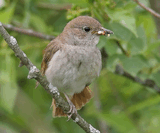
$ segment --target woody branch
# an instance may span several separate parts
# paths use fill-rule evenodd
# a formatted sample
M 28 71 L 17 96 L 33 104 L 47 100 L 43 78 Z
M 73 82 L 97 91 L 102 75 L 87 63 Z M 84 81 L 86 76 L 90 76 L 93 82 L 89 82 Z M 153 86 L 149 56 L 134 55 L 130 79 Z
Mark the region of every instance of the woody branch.
M 16 27 L 10 24 L 2 24 L 4 28 L 8 29 L 12 31 L 13 31 L 27 35 L 36 37 L 42 39 L 51 40 L 55 38 L 54 36 L 47 35 L 34 31 L 30 29 L 25 29 Z
M 46 78 L 41 75 L 40 71 L 28 58 L 26 54 L 22 51 L 18 45 L 17 41 L 16 40 L 13 36 L 10 36 L 6 30 L 4 28 L 1 22 L 0 23 L 0 33 L 9 46 L 14 52 L 16 57 L 18 57 L 21 61 L 29 70 L 28 79 L 33 79 L 37 80 L 48 93 L 55 99 L 59 106 L 65 112 L 63 113 L 67 113 L 68 112 L 70 108 L 69 109 L 69 104 L 61 97 L 57 88 L 52 86 L 46 79 Z M 100 133 L 100 131 L 96 129 L 90 124 L 85 121 L 79 114 L 73 114 L 71 118 L 73 119 L 75 123 L 79 125 L 86 133 Z
M 115 74 L 117 74 L 125 77 L 133 81 L 142 85 L 146 87 L 149 87 L 153 89 L 159 93 L 160 95 L 160 87 L 156 85 L 156 84 L 153 80 L 149 79 L 143 80 L 138 77 L 135 77 L 133 76 L 129 73 L 125 71 L 122 67 L 123 66 L 117 65 L 116 67 Z
M 153 15 L 158 18 L 160 18 L 160 14 L 156 12 L 150 8 L 147 7 L 143 4 L 137 0 L 134 0 L 137 4 L 147 11 L 151 13 Z

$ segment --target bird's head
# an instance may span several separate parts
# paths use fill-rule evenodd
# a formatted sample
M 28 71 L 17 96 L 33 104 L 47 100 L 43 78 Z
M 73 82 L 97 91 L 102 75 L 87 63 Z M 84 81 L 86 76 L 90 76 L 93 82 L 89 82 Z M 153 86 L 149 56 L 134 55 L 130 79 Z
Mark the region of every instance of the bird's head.
M 97 20 L 91 17 L 87 16 L 80 16 L 72 20 L 68 23 L 64 29 L 63 34 L 67 34 L 69 40 L 70 38 L 74 44 L 72 42 L 72 45 L 87 46 L 96 46 L 99 41 L 100 34 L 101 35 L 108 35 L 113 34 L 113 32 L 109 30 L 104 28 Z

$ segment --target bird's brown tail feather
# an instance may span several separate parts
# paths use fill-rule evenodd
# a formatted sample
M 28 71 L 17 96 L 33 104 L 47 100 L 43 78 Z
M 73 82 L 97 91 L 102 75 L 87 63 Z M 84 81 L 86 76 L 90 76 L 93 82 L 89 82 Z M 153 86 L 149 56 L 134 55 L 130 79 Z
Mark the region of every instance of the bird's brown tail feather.
M 80 93 L 74 94 L 72 98 L 71 99 L 72 102 L 75 106 L 77 110 L 81 109 L 88 101 L 89 103 L 89 101 L 93 96 L 93 94 L 89 87 L 87 87 L 89 86 L 85 87 L 83 91 Z M 54 99 L 53 100 L 52 104 L 53 106 L 53 117 L 60 117 L 65 116 L 63 117 L 67 116 L 62 110 L 61 108 L 57 107 L 56 108 L 56 103 Z

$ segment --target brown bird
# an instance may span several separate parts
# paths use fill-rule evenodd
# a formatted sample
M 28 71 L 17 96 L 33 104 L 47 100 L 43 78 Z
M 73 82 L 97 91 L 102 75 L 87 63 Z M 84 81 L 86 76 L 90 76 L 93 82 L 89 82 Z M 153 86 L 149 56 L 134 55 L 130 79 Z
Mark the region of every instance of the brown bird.
M 92 93 L 89 86 L 94 79 L 99 76 L 101 68 L 101 55 L 100 51 L 96 46 L 99 41 L 100 35 L 109 35 L 114 33 L 107 29 L 103 28 L 99 22 L 93 18 L 88 16 L 79 16 L 68 23 L 65 27 L 62 33 L 48 44 L 43 53 L 43 60 L 41 66 L 41 73 L 46 76 L 48 81 L 55 87 L 57 87 L 60 92 L 63 93 L 70 106 L 70 110 L 68 114 L 69 119 L 73 113 L 77 113 L 77 109 L 79 109 L 87 103 L 92 97 Z M 53 104 L 53 116 L 67 116 L 60 108 L 56 106 L 56 103 L 53 98 L 52 106 Z

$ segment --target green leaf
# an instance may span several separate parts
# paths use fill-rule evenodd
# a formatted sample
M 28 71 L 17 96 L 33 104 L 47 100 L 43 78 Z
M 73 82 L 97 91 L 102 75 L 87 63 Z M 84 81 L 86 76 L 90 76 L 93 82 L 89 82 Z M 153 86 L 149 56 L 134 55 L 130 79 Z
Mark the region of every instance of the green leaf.
M 123 55 L 119 56 L 119 58 L 122 64 L 124 69 L 131 74 L 135 76 L 136 74 L 137 76 L 137 73 L 141 70 L 146 67 L 149 67 L 149 64 L 147 60 L 141 55 L 136 55 L 132 57 L 127 57 Z
M 134 36 L 133 35 L 128 44 L 128 48 L 130 51 L 131 55 L 134 55 L 142 53 L 145 49 L 146 45 L 143 39 L 138 37 L 138 38 Z
M 104 114 L 103 112 L 101 116 L 100 114 L 100 118 L 108 123 L 110 124 L 108 125 L 110 125 L 119 131 L 119 132 L 124 133 L 138 133 L 138 132 L 132 121 L 128 118 L 127 114 L 123 113 L 124 112 L 116 113 L 111 113 L 105 112 Z
M 25 0 L 24 3 L 24 14 L 23 23 L 23 27 L 28 28 L 29 28 L 30 18 L 31 13 L 30 8 L 30 6 L 31 0 Z
M 36 30 L 36 31 L 45 33 L 47 28 L 47 27 L 43 19 L 36 15 L 32 14 L 31 13 L 30 19 L 30 23 Z
M 108 55 L 109 53 L 109 56 L 113 55 L 118 53 L 118 50 L 119 48 L 115 40 L 107 39 L 104 47 L 107 52 Z
M 132 12 L 133 8 L 134 10 L 135 5 L 133 4 L 129 4 L 125 5 L 125 6 L 121 8 L 117 8 L 113 9 L 106 8 L 105 12 L 106 10 L 106 12 L 112 20 L 113 21 L 118 22 L 122 24 L 127 28 L 133 33 L 136 35 L 137 35 L 136 28 L 135 18 Z
M 13 127 L 10 125 L 6 123 L 2 122 L 0 122 L 0 129 L 1 133 L 15 133 L 19 132 L 15 130 L 14 127 Z
M 15 61 L 11 57 L 10 55 L 6 55 L 5 66 L 6 64 L 6 70 L 5 70 L 0 73 L 2 76 L 1 78 L 0 76 L 1 90 L 1 94 L 0 96 L 2 104 L 3 107 L 10 112 L 13 112 L 14 103 L 15 101 L 18 89 L 18 87 L 16 83 L 16 74 Z
M 88 3 L 87 0 L 75 0 L 77 1 L 73 0 L 66 0 L 70 3 L 75 4 L 79 6 L 87 7 Z
M 4 10 L 0 12 L 0 21 L 3 23 L 10 23 L 11 20 L 14 13 L 15 8 L 16 4 L 16 2 L 13 3 L 9 6 L 11 7 L 9 7 Z
M 155 96 L 147 99 L 141 102 L 138 102 L 138 103 L 131 106 L 127 109 L 128 113 L 133 113 L 133 112 L 141 110 L 145 108 L 150 107 L 154 105 L 159 103 L 160 101 L 160 96 L 158 95 L 159 96 Z
M 138 37 L 134 36 L 133 35 L 128 44 L 128 48 L 130 51 L 131 55 L 134 55 L 144 52 L 147 47 L 146 41 L 146 37 L 144 29 L 142 26 L 139 26 L 137 29 Z
M 154 41 L 157 37 L 157 35 L 155 23 L 153 17 L 149 14 L 139 13 L 138 11 L 136 19 L 136 23 L 137 27 L 141 26 L 141 24 L 144 28 L 145 33 L 147 37 L 146 36 L 147 42 L 153 43 L 153 39 Z
M 155 81 L 155 82 L 160 88 L 160 73 L 158 72 L 156 73 L 151 74 L 151 79 Z
M 93 6 L 93 12 L 95 16 L 95 18 L 97 18 L 102 24 L 104 22 L 103 18 L 102 18 L 100 14 L 99 16 L 99 12 L 95 9 L 94 8 Z
M 106 66 L 107 64 L 107 69 L 113 72 L 115 71 L 115 68 L 119 60 L 119 54 L 115 54 L 113 55 L 108 57 L 107 62 L 107 63 Z
M 154 51 L 156 48 L 157 50 L 160 45 L 160 40 L 156 40 L 154 43 L 150 43 L 148 47 L 145 52 L 146 55 L 154 53 Z
M 128 29 L 126 27 L 119 23 L 115 22 L 111 23 L 110 24 L 111 30 L 113 31 L 115 36 L 118 38 L 123 40 L 127 42 L 131 39 L 134 34 Z
M 139 124 L 141 128 L 144 132 L 157 133 L 160 129 L 159 125 L 160 123 L 160 117 L 159 113 L 160 107 L 158 106 L 154 106 L 151 108 L 147 108 L 147 109 L 146 111 L 142 110 L 141 113 L 142 114 L 143 114 L 139 122 Z

